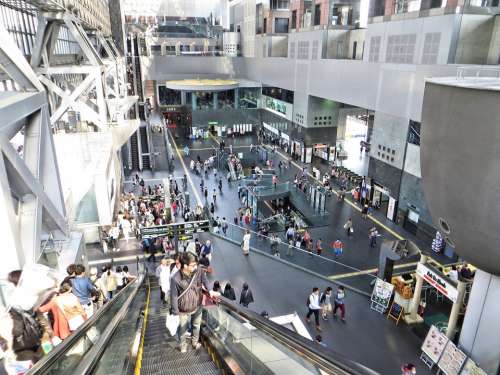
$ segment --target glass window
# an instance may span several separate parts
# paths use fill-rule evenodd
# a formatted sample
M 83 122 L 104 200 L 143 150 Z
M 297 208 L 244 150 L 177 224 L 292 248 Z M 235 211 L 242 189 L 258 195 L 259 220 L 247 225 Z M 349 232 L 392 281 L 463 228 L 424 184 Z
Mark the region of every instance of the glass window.
M 291 23 L 291 29 L 296 29 L 297 25 L 297 12 L 295 9 L 293 12 L 292 10 Z
M 288 33 L 289 18 L 276 18 L 275 21 L 275 33 Z
M 316 6 L 315 4 L 314 22 L 314 24 L 315 26 L 320 25 L 321 15 L 321 4 L 317 4 Z

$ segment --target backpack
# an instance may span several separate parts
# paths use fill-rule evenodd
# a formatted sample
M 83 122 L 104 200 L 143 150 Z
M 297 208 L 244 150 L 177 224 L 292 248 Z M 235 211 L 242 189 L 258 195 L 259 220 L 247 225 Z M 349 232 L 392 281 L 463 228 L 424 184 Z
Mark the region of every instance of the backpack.
M 310 301 L 310 296 L 308 296 L 306 301 L 306 305 L 309 309 Z
M 39 325 L 33 316 L 27 312 L 11 308 L 10 313 L 14 323 L 13 342 L 13 348 L 15 352 L 18 351 L 35 348 L 39 346 L 41 342 L 42 331 Z M 21 332 L 15 332 L 17 328 L 21 328 Z

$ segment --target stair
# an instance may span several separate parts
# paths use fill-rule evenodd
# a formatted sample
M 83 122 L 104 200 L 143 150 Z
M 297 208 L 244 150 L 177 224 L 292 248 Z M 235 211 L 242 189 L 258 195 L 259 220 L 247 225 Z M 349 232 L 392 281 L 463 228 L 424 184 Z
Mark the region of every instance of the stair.
M 156 277 L 150 276 L 151 289 L 150 300 L 150 305 L 144 341 L 144 346 L 141 370 L 141 374 L 156 375 L 164 374 L 175 375 L 217 375 L 221 373 L 212 361 L 207 351 L 203 347 L 195 351 L 189 344 L 187 353 L 180 353 L 175 337 L 170 337 L 165 327 L 166 311 L 161 305 L 159 296 L 160 292 Z

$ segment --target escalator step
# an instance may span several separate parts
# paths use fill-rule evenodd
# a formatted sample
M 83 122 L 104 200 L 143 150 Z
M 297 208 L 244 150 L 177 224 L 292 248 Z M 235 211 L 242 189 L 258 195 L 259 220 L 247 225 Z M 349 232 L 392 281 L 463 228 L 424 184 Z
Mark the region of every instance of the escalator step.
M 212 362 L 210 356 L 207 354 L 203 355 L 199 355 L 195 357 L 183 357 L 183 353 L 178 352 L 178 358 L 174 358 L 168 359 L 163 354 L 159 354 L 153 357 L 148 356 L 143 359 L 143 363 L 150 365 L 161 363 L 166 367 L 175 369 L 177 368 L 188 367 L 194 364 L 201 364 L 209 362 Z
M 149 366 L 141 366 L 141 374 L 154 375 L 166 374 L 173 375 L 210 375 L 221 374 L 213 362 L 208 363 L 198 364 L 193 364 L 190 366 L 177 369 L 174 369 L 166 367 L 162 364 L 156 364 Z

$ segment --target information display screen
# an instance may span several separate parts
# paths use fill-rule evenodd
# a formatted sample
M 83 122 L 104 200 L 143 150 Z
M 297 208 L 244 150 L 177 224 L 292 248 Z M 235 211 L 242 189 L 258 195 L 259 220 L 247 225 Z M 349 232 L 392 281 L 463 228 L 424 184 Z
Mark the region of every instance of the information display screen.
M 176 223 L 142 228 L 140 230 L 142 238 L 149 238 L 160 237 L 164 236 L 173 237 L 176 235 L 188 235 L 196 233 L 208 232 L 210 228 L 210 224 L 208 220 L 204 220 L 200 221 L 197 221 L 181 223 Z

